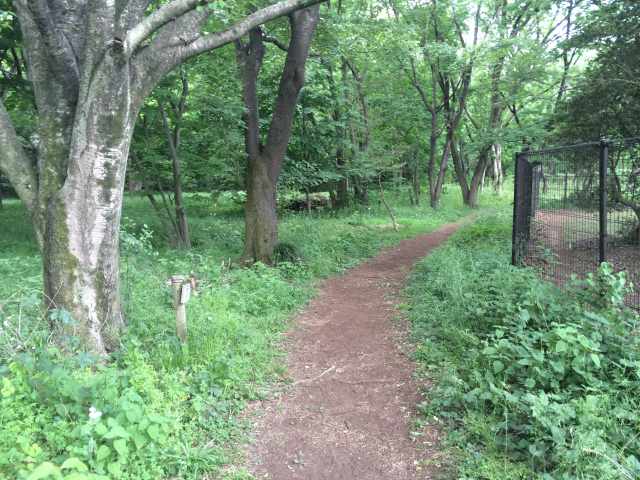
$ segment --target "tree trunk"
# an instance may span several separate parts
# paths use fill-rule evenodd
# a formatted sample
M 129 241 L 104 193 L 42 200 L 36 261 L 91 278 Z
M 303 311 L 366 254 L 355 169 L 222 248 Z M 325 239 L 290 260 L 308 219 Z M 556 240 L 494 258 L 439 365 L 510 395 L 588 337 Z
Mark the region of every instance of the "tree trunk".
M 98 94 L 105 99 L 104 103 L 92 106 L 86 113 L 88 117 L 84 126 L 85 138 L 79 137 L 72 147 L 70 159 L 70 174 L 62 188 L 50 197 L 44 212 L 43 241 L 44 291 L 47 308 L 68 311 L 73 319 L 72 323 L 53 326 L 55 330 L 65 335 L 77 335 L 89 350 L 99 354 L 115 349 L 118 344 L 118 334 L 124 323 L 119 294 L 119 231 L 124 185 L 126 161 L 131 133 L 131 121 L 135 114 L 126 119 L 126 112 L 113 110 L 112 98 L 122 97 L 122 92 L 106 95 L 103 90 Z
M 348 180 L 347 178 L 343 178 L 337 182 L 336 195 L 336 202 L 335 209 L 341 209 L 347 207 L 349 203 L 349 199 Z
M 465 203 L 468 206 L 472 208 L 477 208 L 479 205 L 479 194 L 484 180 L 486 169 L 487 171 L 489 160 L 489 152 L 485 150 L 482 151 L 476 168 L 469 184 L 467 196 Z
M 371 135 L 370 130 L 369 111 L 367 98 L 364 86 L 364 75 L 358 71 L 354 63 L 343 57 L 344 61 L 351 72 L 355 82 L 358 102 L 360 109 L 362 124 L 362 128 L 357 142 L 360 158 L 367 158 Z M 358 176 L 354 176 L 351 181 L 354 185 L 354 196 L 356 201 L 363 205 L 368 205 L 368 193 L 367 180 Z
M 444 181 L 449 161 L 449 157 L 451 149 L 451 145 L 449 141 L 447 141 L 443 150 L 439 170 L 432 189 L 430 191 L 430 206 L 435 209 L 439 207 L 440 202 L 443 190 Z
M 381 174 L 378 177 L 378 182 L 380 194 L 380 199 L 388 213 L 392 222 L 392 225 L 395 232 L 399 232 L 399 227 L 394 214 L 393 210 L 387 202 L 384 195 L 384 190 L 381 178 Z
M 452 146 L 452 156 L 456 177 L 460 188 L 463 201 L 464 204 L 467 204 L 470 192 L 469 183 L 468 185 L 467 179 L 466 172 L 462 163 L 462 159 L 459 151 L 457 147 L 453 136 L 453 132 L 449 131 L 448 134 L 448 139 Z
M 502 192 L 502 188 L 504 180 L 502 165 L 502 144 L 498 142 L 494 143 L 492 152 L 493 156 L 493 160 L 492 165 L 493 165 L 494 187 L 495 192 L 499 194 Z
M 182 80 L 183 84 L 183 93 L 180 101 L 180 105 L 174 110 L 175 118 L 175 125 L 172 132 L 169 126 L 166 112 L 162 102 L 159 105 L 163 126 L 167 139 L 172 167 L 174 196 L 176 235 L 177 245 L 179 248 L 190 249 L 191 245 L 186 211 L 183 198 L 181 168 L 178 150 L 180 146 L 181 130 L 181 125 L 180 125 L 185 108 L 186 97 L 188 93 L 186 78 L 183 72 Z
M 347 163 L 345 147 L 347 136 L 347 130 L 345 126 L 340 126 L 337 130 L 338 140 L 338 144 L 336 148 L 336 169 L 343 177 L 337 182 L 336 189 L 336 200 L 334 206 L 337 209 L 342 209 L 348 206 L 349 202 L 348 181 L 347 175 L 345 171 Z M 347 105 L 346 91 L 347 93 L 346 77 L 347 65 L 346 60 L 343 56 L 341 67 L 341 78 L 343 86 L 339 94 L 332 75 L 331 82 L 332 94 L 335 102 L 334 109 L 332 116 L 336 125 L 342 125 L 345 120 L 342 115 L 342 105 Z
M 249 162 L 249 168 L 247 182 L 247 197 L 245 207 L 245 243 L 243 257 L 244 261 L 251 263 L 257 261 L 267 264 L 272 264 L 272 258 L 278 239 L 278 227 L 276 195 L 276 186 L 268 170 L 269 163 L 261 158 L 252 158 Z
M 353 182 L 354 196 L 359 204 L 364 205 L 369 205 L 368 182 L 361 178 L 356 177 Z
M 244 117 L 245 125 L 245 146 L 248 157 L 247 198 L 245 209 L 245 245 L 242 259 L 243 263 L 251 263 L 257 261 L 270 264 L 278 241 L 276 192 L 278 179 L 290 137 L 294 115 L 299 93 L 304 83 L 305 67 L 309 52 L 310 45 L 319 17 L 319 8 L 315 6 L 290 14 L 291 38 L 270 125 L 265 144 L 261 143 L 259 112 L 257 94 L 257 83 L 264 53 L 263 31 L 259 28 L 251 29 L 248 43 L 236 42 L 236 56 L 243 85 L 243 98 L 246 110 Z
M 421 188 L 420 177 L 420 169 L 419 167 L 420 163 L 419 156 L 419 152 L 417 148 L 413 153 L 412 178 L 413 176 L 413 188 L 414 194 L 416 201 L 416 206 L 420 205 Z

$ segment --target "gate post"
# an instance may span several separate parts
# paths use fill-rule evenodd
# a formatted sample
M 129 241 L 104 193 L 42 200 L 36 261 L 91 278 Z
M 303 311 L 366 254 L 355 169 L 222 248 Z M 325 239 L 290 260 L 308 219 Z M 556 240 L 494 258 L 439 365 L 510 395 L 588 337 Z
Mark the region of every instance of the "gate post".
M 600 142 L 599 151 L 599 263 L 605 262 L 607 257 L 606 253 L 608 232 L 607 231 L 608 226 L 607 197 L 608 193 L 607 188 L 608 160 L 609 152 L 609 144 L 607 140 L 603 138 Z
M 528 148 L 523 151 L 516 154 L 515 161 L 514 202 L 512 236 L 512 265 L 521 265 L 523 255 L 530 236 L 531 194 L 532 185 L 531 182 L 531 173 L 532 169 L 528 159 Z

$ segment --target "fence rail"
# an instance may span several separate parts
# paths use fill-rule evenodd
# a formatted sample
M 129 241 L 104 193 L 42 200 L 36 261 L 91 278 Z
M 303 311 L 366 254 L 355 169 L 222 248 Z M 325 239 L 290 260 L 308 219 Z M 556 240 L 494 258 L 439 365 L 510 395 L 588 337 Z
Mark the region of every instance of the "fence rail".
M 561 285 L 575 275 L 580 277 L 596 270 L 599 264 L 606 261 L 618 271 L 625 271 L 633 284 L 640 286 L 640 137 L 615 141 L 591 142 L 536 151 L 523 151 L 516 156 L 516 176 L 515 181 L 512 261 L 514 265 L 526 265 L 537 268 L 544 277 Z M 636 287 L 626 300 L 628 305 L 640 311 L 640 289 Z

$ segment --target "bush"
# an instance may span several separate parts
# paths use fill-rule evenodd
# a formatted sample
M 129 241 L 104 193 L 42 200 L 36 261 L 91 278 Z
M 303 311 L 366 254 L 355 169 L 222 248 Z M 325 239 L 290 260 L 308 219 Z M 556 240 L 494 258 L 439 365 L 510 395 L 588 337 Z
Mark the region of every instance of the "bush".
M 0 423 L 3 427 L 3 434 L 0 439 L 0 473 L 3 478 L 37 478 L 60 477 L 62 471 L 90 472 L 111 478 L 156 479 L 167 473 L 166 461 L 160 462 L 175 449 L 175 439 L 170 439 L 169 434 L 180 435 L 176 414 L 169 408 L 173 403 L 166 393 L 159 390 L 157 376 L 139 352 L 131 351 L 122 360 L 122 364 L 105 366 L 83 353 L 71 358 L 50 347 L 36 354 L 21 354 L 6 367 L 2 375 L 2 389 L 0 395 Z M 74 478 L 94 478 L 88 475 Z M 173 388 L 181 389 L 180 383 Z
M 535 278 L 530 271 L 512 268 L 508 263 L 509 243 L 507 239 L 507 215 L 492 218 L 483 226 L 473 226 L 460 233 L 450 245 L 440 250 L 422 264 L 417 273 L 411 289 L 414 331 L 419 341 L 418 359 L 429 365 L 428 372 L 438 383 L 421 407 L 426 414 L 439 416 L 455 433 L 450 436 L 451 444 L 468 453 L 459 456 L 461 478 L 514 479 L 515 471 L 524 478 L 566 479 L 579 478 L 636 478 L 640 473 L 640 342 L 638 336 L 638 317 L 622 305 L 627 289 L 624 274 L 614 274 L 609 266 L 603 265 L 598 273 L 563 290 Z

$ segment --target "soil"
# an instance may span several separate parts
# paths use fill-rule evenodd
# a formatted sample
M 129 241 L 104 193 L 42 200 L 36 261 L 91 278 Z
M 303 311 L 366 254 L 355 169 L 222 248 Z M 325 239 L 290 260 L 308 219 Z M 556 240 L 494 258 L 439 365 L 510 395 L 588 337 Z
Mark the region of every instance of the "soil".
M 543 276 L 563 286 L 574 275 L 582 277 L 597 270 L 599 263 L 599 218 L 597 212 L 558 209 L 551 211 L 539 210 L 532 220 L 530 247 L 524 259 L 526 264 L 539 268 Z M 638 245 L 630 244 L 626 240 L 610 236 L 607 247 L 607 262 L 611 264 L 615 271 L 625 271 L 635 288 L 625 299 L 626 305 L 640 311 L 640 249 Z
M 256 417 L 249 461 L 251 471 L 258 479 L 295 480 L 398 480 L 435 478 L 438 468 L 438 429 L 426 426 L 412 441 L 411 426 L 422 387 L 413 375 L 415 366 L 409 356 L 410 348 L 406 340 L 407 324 L 400 318 L 396 306 L 401 300 L 401 291 L 413 265 L 450 236 L 461 224 L 450 224 L 435 232 L 407 240 L 342 275 L 323 281 L 318 295 L 295 320 L 295 327 L 286 337 L 289 373 L 293 381 L 275 398 L 253 404 L 251 411 Z

